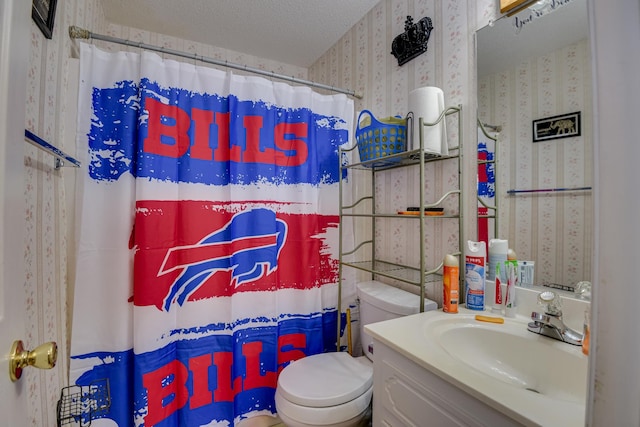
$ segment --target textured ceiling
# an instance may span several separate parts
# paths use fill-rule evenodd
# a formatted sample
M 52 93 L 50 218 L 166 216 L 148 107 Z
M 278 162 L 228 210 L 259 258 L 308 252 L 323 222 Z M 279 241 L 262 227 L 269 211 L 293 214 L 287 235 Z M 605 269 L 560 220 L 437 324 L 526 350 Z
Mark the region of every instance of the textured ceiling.
M 105 16 L 108 22 L 181 38 L 305 68 L 309 67 L 381 0 L 102 0 Z

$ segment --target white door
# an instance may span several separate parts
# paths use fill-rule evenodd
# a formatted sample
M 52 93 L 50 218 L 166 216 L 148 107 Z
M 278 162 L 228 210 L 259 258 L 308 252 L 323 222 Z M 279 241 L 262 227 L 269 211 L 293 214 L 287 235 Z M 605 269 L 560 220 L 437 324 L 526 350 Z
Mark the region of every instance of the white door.
M 9 368 L 8 357 L 13 341 L 24 338 L 24 321 L 23 317 L 24 305 L 23 231 L 24 227 L 23 156 L 24 139 L 26 86 L 31 32 L 30 25 L 31 1 L 21 0 L 0 0 L 0 356 L 0 425 L 15 426 L 26 425 L 26 399 L 27 391 L 24 381 L 12 382 L 9 377 Z

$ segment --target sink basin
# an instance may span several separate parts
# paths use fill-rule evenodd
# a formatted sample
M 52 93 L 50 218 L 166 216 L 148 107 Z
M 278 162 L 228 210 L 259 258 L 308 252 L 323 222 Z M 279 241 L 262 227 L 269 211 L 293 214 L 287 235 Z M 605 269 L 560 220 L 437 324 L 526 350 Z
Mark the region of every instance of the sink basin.
M 547 396 L 556 400 L 561 400 L 583 404 L 586 398 L 587 388 L 587 358 L 583 356 L 579 348 L 526 331 L 526 319 L 506 319 L 504 324 L 482 322 L 475 320 L 475 315 L 471 315 L 436 319 L 425 324 L 425 335 L 431 342 L 440 346 L 453 358 L 463 363 L 465 368 L 476 371 L 487 377 L 533 393 Z

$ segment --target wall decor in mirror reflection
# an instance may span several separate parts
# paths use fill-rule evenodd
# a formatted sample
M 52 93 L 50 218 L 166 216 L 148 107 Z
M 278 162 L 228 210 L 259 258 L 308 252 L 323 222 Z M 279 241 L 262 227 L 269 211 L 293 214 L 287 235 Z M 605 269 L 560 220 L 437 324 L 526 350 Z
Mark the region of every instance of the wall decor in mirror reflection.
M 594 214 L 591 188 L 593 181 L 593 130 L 590 118 L 593 114 L 591 61 L 586 0 L 572 0 L 529 23 L 524 31 L 514 35 L 512 19 L 500 19 L 477 32 L 477 100 L 479 121 L 502 127 L 496 145 L 494 172 L 496 183 L 495 197 L 497 230 L 495 237 L 508 240 L 519 260 L 535 261 L 535 285 L 552 285 L 571 290 L 579 281 L 591 281 L 592 273 L 593 225 Z M 491 233 L 491 219 L 485 220 L 486 214 L 478 213 L 478 232 L 484 221 L 488 221 Z M 539 136 L 534 136 L 532 123 L 538 121 Z M 565 117 L 572 122 L 555 123 Z M 483 141 L 479 132 L 478 143 Z M 532 143 L 535 137 L 540 142 Z
M 522 5 L 518 10 L 511 12 L 508 16 L 518 13 L 518 14 L 513 17 L 513 24 L 516 30 L 516 35 L 526 26 L 536 20 L 575 0 L 538 0 L 531 3 Z M 526 13 L 520 13 L 525 7 L 528 7 Z
M 574 113 L 558 115 L 532 121 L 533 127 L 533 142 L 538 142 L 581 135 L 581 112 L 574 112 Z

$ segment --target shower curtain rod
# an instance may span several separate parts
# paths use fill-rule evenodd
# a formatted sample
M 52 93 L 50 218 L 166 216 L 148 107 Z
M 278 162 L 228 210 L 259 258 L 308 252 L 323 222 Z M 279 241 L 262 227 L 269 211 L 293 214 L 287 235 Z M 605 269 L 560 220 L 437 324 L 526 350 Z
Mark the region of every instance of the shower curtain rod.
M 123 39 L 105 35 L 97 34 L 85 29 L 75 26 L 69 26 L 69 35 L 71 39 L 92 39 L 121 44 L 129 46 L 196 60 L 201 62 L 235 69 L 285 81 L 301 84 L 312 87 L 331 91 L 348 95 L 358 99 L 362 99 L 363 95 L 355 93 L 355 91 L 336 87 L 280 74 L 251 67 L 246 65 L 229 62 L 194 54 L 151 45 L 140 42 L 135 42 Z

